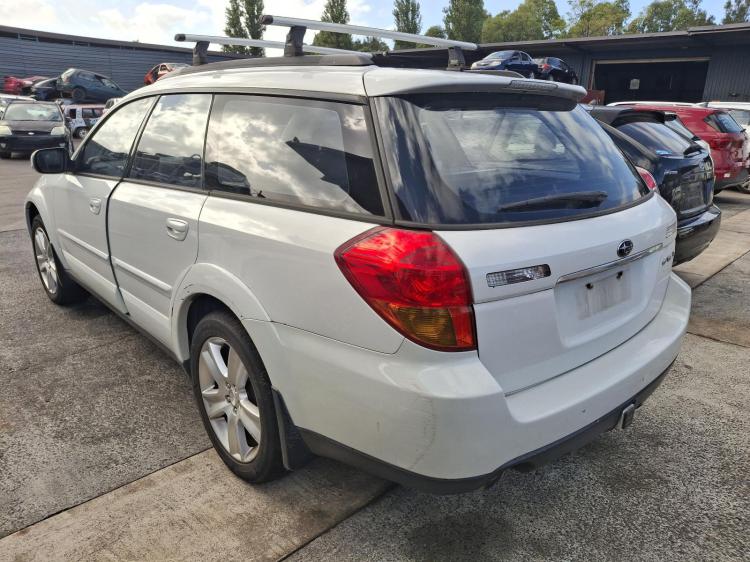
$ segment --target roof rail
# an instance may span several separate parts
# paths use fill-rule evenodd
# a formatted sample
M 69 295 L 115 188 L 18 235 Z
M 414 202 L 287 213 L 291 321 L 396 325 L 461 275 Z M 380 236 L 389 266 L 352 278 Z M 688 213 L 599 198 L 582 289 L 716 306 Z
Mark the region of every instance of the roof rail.
M 289 27 L 284 50 L 284 56 L 299 56 L 303 54 L 304 47 L 302 40 L 307 29 L 347 34 L 352 34 L 405 41 L 440 47 L 448 47 L 449 53 L 449 61 L 448 68 L 454 70 L 462 70 L 466 67 L 462 49 L 471 50 L 478 50 L 478 45 L 474 43 L 426 36 L 414 34 L 355 25 L 343 24 L 269 15 L 262 15 L 261 24 Z
M 202 65 L 207 63 L 207 51 L 210 43 L 226 45 L 281 49 L 285 49 L 285 43 L 277 41 L 261 40 L 218 36 L 214 36 L 187 34 L 176 34 L 174 38 L 176 42 L 195 42 L 196 44 L 193 50 L 193 65 L 196 66 Z M 365 55 L 362 52 L 302 44 L 302 51 L 317 54 L 350 54 Z

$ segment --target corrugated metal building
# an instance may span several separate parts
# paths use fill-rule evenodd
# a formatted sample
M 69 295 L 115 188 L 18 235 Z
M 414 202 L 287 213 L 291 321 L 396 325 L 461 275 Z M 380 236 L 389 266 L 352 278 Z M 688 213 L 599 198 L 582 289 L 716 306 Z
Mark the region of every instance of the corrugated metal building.
M 465 53 L 469 63 L 497 50 L 513 49 L 522 50 L 534 57 L 553 56 L 564 59 L 576 70 L 584 86 L 593 90 L 605 90 L 606 102 L 626 100 L 708 101 L 713 100 L 750 101 L 750 23 L 699 27 L 677 32 L 488 44 L 481 45 L 479 50 Z M 0 26 L 0 75 L 28 76 L 33 75 L 54 76 L 73 66 L 95 71 L 110 76 L 124 88 L 130 90 L 141 86 L 145 72 L 159 62 L 191 62 L 191 49 L 72 36 Z M 425 58 L 425 66 L 445 67 L 446 55 L 445 49 L 421 49 L 404 51 Z M 221 53 L 210 53 L 209 61 L 225 60 L 237 57 Z
M 154 65 L 164 62 L 179 62 L 192 63 L 192 49 L 141 43 L 89 38 L 0 26 L 0 79 L 5 75 L 23 77 L 36 75 L 54 77 L 71 67 L 86 69 L 109 76 L 123 88 L 129 91 L 143 86 L 144 75 Z M 238 57 L 222 53 L 209 53 L 209 62 L 228 60 Z
M 525 51 L 533 57 L 553 56 L 563 59 L 575 69 L 581 79 L 580 84 L 592 90 L 605 90 L 606 102 L 629 100 L 709 101 L 713 100 L 734 101 L 750 101 L 750 23 L 698 27 L 676 32 L 516 42 L 510 43 L 482 44 L 479 51 L 466 52 L 467 62 L 475 61 L 494 51 L 511 49 Z M 434 66 L 445 65 L 445 51 L 430 49 L 419 54 L 431 58 L 436 55 Z

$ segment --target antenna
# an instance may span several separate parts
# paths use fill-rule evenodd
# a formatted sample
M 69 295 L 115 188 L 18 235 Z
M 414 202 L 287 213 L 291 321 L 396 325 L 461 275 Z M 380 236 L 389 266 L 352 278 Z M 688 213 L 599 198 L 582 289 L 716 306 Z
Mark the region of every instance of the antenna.
M 176 42 L 196 42 L 193 52 L 193 65 L 197 66 L 207 63 L 207 50 L 210 43 L 226 45 L 281 49 L 285 50 L 285 56 L 289 56 L 286 54 L 287 44 L 277 41 L 262 40 L 217 36 L 213 36 L 186 34 L 176 34 L 174 38 Z M 319 54 L 354 54 L 361 55 L 366 54 L 361 52 L 310 45 L 301 44 L 301 49 L 300 56 L 305 52 Z
M 465 59 L 462 50 L 478 50 L 477 44 L 473 43 L 380 29 L 354 25 L 318 21 L 269 15 L 265 15 L 260 18 L 263 25 L 289 26 L 290 30 L 287 36 L 284 56 L 300 56 L 303 50 L 302 39 L 306 30 L 311 29 L 321 31 L 368 36 L 391 39 L 429 45 L 439 47 L 449 47 L 449 69 L 460 70 L 465 69 Z

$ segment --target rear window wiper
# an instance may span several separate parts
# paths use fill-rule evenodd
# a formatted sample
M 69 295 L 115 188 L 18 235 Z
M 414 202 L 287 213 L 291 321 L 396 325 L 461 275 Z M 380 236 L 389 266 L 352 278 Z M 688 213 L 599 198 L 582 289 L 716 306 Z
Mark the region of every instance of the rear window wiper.
M 684 157 L 695 152 L 699 152 L 703 150 L 703 147 L 702 147 L 696 143 L 692 143 L 688 148 L 687 147 L 683 153 Z
M 607 193 L 603 191 L 583 191 L 560 194 L 555 194 L 502 205 L 497 208 L 497 212 L 517 210 L 552 209 L 579 209 L 596 207 L 608 197 Z

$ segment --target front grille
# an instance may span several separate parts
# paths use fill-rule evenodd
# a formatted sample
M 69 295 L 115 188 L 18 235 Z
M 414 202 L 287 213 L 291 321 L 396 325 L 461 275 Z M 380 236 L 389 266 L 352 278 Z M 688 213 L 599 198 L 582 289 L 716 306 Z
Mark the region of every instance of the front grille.
M 29 137 L 42 136 L 49 136 L 51 132 L 49 131 L 31 131 L 25 130 L 13 129 L 13 134 L 19 136 Z

